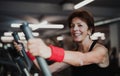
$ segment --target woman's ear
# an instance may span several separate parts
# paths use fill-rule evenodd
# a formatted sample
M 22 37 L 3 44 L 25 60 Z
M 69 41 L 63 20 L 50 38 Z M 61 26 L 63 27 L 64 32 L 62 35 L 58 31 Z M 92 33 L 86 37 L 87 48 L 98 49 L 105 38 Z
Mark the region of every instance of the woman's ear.
M 88 35 L 91 36 L 91 34 L 92 30 L 90 28 L 88 31 Z

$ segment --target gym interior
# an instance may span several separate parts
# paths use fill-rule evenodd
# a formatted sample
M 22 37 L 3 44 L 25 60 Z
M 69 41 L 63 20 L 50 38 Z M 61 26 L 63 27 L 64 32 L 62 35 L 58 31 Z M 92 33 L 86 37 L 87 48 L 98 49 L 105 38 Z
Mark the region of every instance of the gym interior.
M 99 42 L 107 47 L 109 51 L 109 55 L 110 65 L 107 70 L 113 72 L 113 76 L 120 76 L 120 25 L 120 0 L 0 0 L 0 51 L 0 76 L 50 76 L 48 75 L 39 75 L 39 70 L 34 66 L 32 62 L 25 62 L 26 59 L 20 55 L 19 54 L 14 47 L 12 42 L 15 40 L 12 33 L 17 32 L 20 37 L 19 39 L 24 42 L 26 43 L 27 41 L 20 27 L 21 24 L 28 23 L 27 25 L 30 25 L 33 36 L 37 38 L 42 38 L 45 42 L 47 44 L 51 44 L 67 49 L 71 50 L 75 48 L 74 47 L 73 41 L 70 34 L 69 29 L 67 22 L 68 17 L 71 12 L 77 9 L 85 9 L 89 11 L 93 14 L 95 22 L 95 28 L 96 28 L 95 32 L 91 38 L 95 39 L 99 39 Z M 55 76 L 72 76 L 71 73 L 71 67 L 67 67 L 67 68 L 61 71 L 51 75 Z M 79 3 L 85 4 L 80 7 L 76 8 L 74 7 Z M 83 3 L 83 1 L 89 1 L 89 3 Z M 24 49 L 21 53 L 25 53 Z M 48 62 L 48 66 L 52 63 Z M 22 46 L 26 47 L 25 45 Z

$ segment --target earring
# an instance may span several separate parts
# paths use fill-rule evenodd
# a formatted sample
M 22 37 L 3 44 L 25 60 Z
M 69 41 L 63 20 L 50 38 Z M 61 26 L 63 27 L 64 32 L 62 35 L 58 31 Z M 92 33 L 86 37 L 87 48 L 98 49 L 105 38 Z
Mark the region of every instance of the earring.
M 91 39 L 91 33 L 90 32 L 88 33 L 89 39 Z

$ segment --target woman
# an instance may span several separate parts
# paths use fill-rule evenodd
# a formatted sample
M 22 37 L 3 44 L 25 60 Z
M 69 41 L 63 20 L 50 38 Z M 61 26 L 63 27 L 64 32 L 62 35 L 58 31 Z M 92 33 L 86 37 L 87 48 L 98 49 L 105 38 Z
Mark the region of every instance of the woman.
M 76 74 L 73 75 L 74 76 L 80 75 L 82 76 L 82 73 L 81 74 L 77 74 L 78 73 L 80 69 L 77 68 L 78 67 L 86 66 L 90 68 L 86 71 L 90 71 L 89 72 L 83 71 L 82 72 L 85 72 L 91 74 L 92 76 L 96 74 L 91 72 L 96 71 L 96 69 L 92 69 L 92 68 L 97 67 L 97 69 L 100 68 L 106 68 L 109 64 L 108 49 L 104 46 L 100 44 L 95 41 L 91 40 L 90 36 L 94 33 L 95 28 L 94 27 L 94 20 L 91 14 L 86 11 L 82 10 L 83 11 L 76 11 L 71 14 L 68 19 L 68 23 L 70 28 L 70 32 L 73 39 L 77 44 L 79 46 L 75 49 L 77 50 L 66 50 L 62 48 L 56 47 L 52 45 L 47 46 L 42 39 L 38 38 L 36 40 L 36 38 L 28 40 L 28 44 L 27 42 L 29 52 L 34 56 L 39 56 L 44 58 L 50 60 L 58 62 L 63 62 L 71 65 L 74 66 L 74 72 L 76 71 Z M 89 74 L 83 74 L 83 76 L 87 76 Z M 89 67 L 90 64 L 92 67 Z M 76 69 L 78 70 L 77 72 L 76 70 Z M 93 70 L 91 71 L 88 70 Z M 97 76 L 99 75 L 98 73 Z M 83 69 L 85 70 L 87 69 Z

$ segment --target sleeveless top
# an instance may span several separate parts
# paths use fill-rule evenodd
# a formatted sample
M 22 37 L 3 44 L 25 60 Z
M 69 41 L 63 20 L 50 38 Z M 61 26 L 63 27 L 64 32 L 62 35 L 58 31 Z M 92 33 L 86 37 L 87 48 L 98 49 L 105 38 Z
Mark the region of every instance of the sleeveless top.
M 89 64 L 91 65 L 87 65 L 78 67 L 72 66 L 71 68 L 72 72 L 72 76 L 113 76 L 112 71 L 111 73 L 111 69 L 110 71 L 108 67 L 106 68 L 101 68 L 96 64 Z M 93 42 L 89 50 L 90 51 L 91 51 L 97 42 L 97 40 L 93 41 Z

